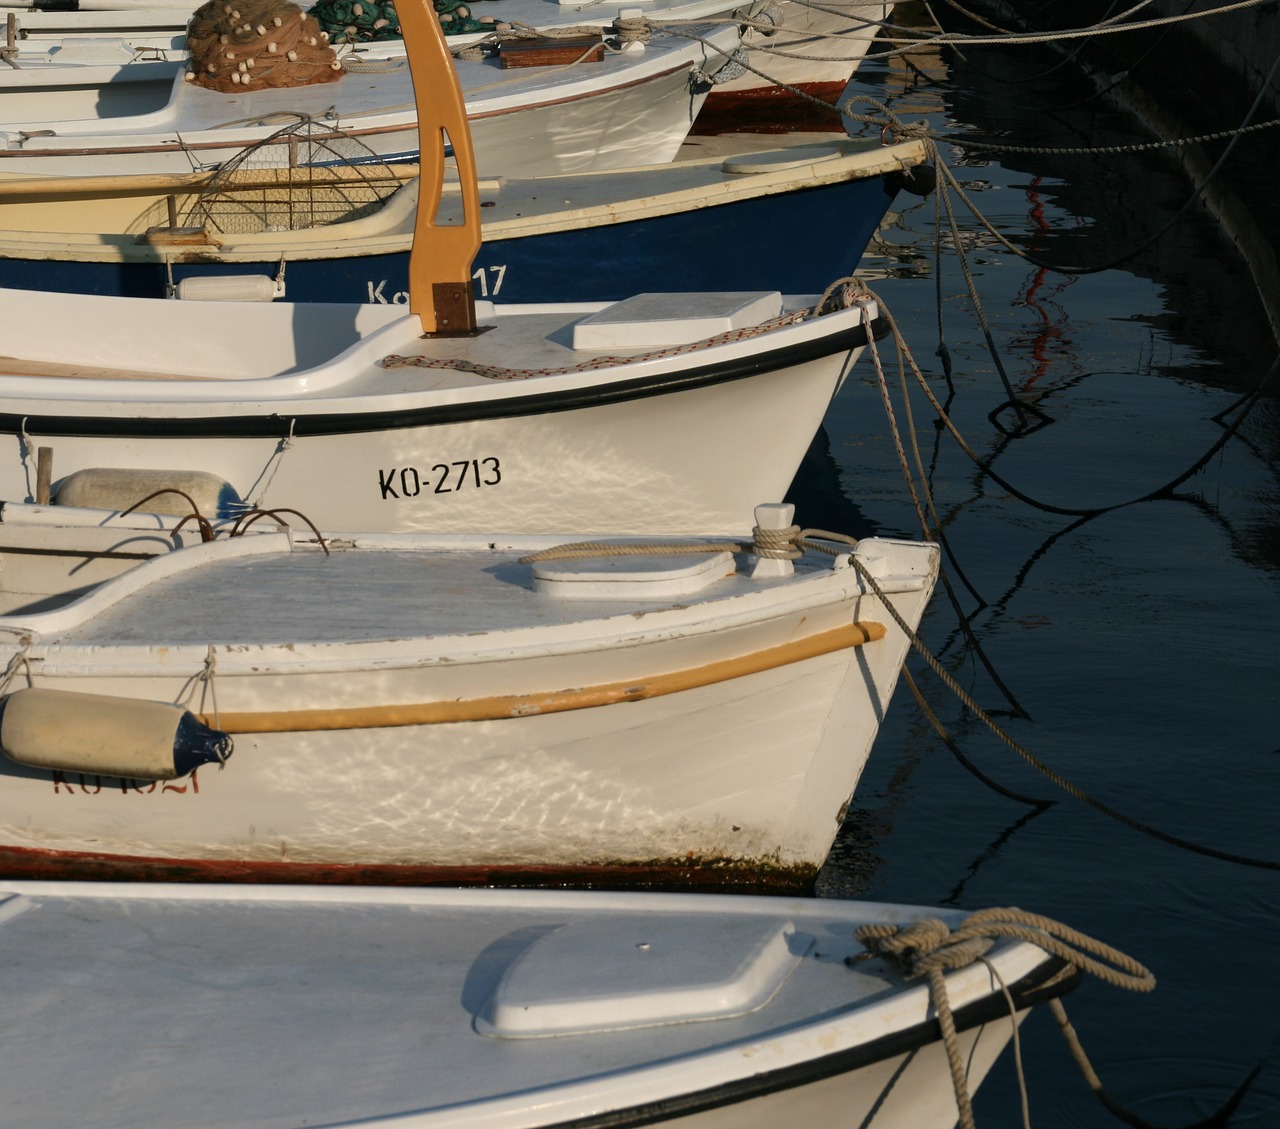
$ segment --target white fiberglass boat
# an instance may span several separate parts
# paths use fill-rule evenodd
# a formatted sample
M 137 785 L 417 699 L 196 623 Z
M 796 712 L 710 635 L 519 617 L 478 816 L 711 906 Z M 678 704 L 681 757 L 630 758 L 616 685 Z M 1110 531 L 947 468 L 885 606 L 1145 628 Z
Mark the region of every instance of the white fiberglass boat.
M 55 176 L 182 173 L 215 168 L 253 144 L 269 140 L 287 120 L 305 120 L 313 130 L 308 146 L 268 146 L 255 155 L 259 163 L 285 166 L 325 159 L 321 146 L 328 137 L 354 138 L 379 157 L 392 161 L 417 159 L 417 115 L 408 60 L 398 42 L 394 54 L 343 56 L 339 80 L 299 86 L 237 88 L 232 94 L 202 87 L 175 68 L 164 105 L 138 112 L 112 113 L 115 96 L 151 74 L 157 64 L 121 68 L 119 79 L 67 85 L 67 77 L 53 66 L 16 71 L 25 85 L 0 88 L 0 175 Z M 734 24 L 698 28 L 698 38 L 655 31 L 645 42 L 633 41 L 607 49 L 602 37 L 599 54 L 574 65 L 526 65 L 504 69 L 499 58 L 450 61 L 463 91 L 478 167 L 488 175 L 535 176 L 668 161 L 677 153 L 711 87 L 710 80 L 738 46 L 741 34 Z
M 524 1129 L 661 1126 L 769 1129 L 792 1122 L 884 1129 L 950 1129 L 958 1104 L 928 983 L 903 976 L 854 937 L 857 930 L 910 926 L 926 917 L 962 929 L 961 912 L 865 902 L 702 895 L 4 882 L 0 887 L 0 937 L 7 952 L 0 978 L 10 1020 L 0 1032 L 0 1076 L 11 1121 L 28 1129 L 120 1129 L 180 1125 L 188 1129 L 337 1127 Z M 975 1090 L 1030 1008 L 1072 988 L 1076 970 L 1029 940 L 1002 939 L 980 961 L 945 973 L 945 989 L 955 1020 L 962 1087 Z
M 399 14 L 410 44 L 422 130 L 420 189 L 405 305 L 227 302 L 214 311 L 205 303 L 0 291 L 7 324 L 0 370 L 0 433 L 11 437 L 0 463 L 0 499 L 72 502 L 67 479 L 91 489 L 76 502 L 122 509 L 193 472 L 222 480 L 229 505 L 290 506 L 324 529 L 664 532 L 743 532 L 756 500 L 783 496 L 828 403 L 879 320 L 873 300 L 843 284 L 820 303 L 767 291 L 642 295 L 617 303 L 496 306 L 472 299 L 472 263 L 480 241 L 480 201 L 465 109 L 434 12 L 404 0 Z M 459 176 L 462 224 L 440 215 L 446 145 L 452 145 Z M 121 490 L 104 496 L 101 472 Z
M 818 5 L 791 0 L 763 0 L 738 6 L 721 0 L 628 0 L 626 9 L 656 23 L 734 19 L 744 21 L 745 68 L 710 92 L 707 115 L 739 127 L 760 115 L 782 115 L 805 107 L 794 91 L 832 103 L 844 89 L 893 7 L 892 0 L 832 0 Z M 47 71 L 43 76 L 0 73 L 0 90 L 43 83 L 50 92 L 86 84 L 74 71 L 75 65 L 101 68 L 97 80 L 114 83 L 122 105 L 131 97 L 120 85 L 147 82 L 168 67 L 176 70 L 185 56 L 185 31 L 191 8 L 121 4 L 115 11 L 83 0 L 72 10 L 18 10 L 13 13 L 18 34 L 15 59 L 28 72 Z M 611 23 L 621 7 L 570 0 L 478 0 L 468 5 L 475 17 L 550 30 Z M 450 35 L 451 44 L 476 42 L 479 34 Z

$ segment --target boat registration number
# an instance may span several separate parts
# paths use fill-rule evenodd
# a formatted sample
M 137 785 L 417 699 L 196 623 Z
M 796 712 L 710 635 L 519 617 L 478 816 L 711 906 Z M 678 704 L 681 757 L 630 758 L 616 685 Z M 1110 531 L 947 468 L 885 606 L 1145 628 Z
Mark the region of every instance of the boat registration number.
M 472 278 L 475 283 L 475 296 L 480 299 L 487 299 L 497 297 L 501 291 L 507 269 L 506 264 L 495 266 L 481 267 L 472 273 Z M 366 279 L 368 293 L 367 302 L 371 304 L 385 304 L 406 305 L 409 301 L 409 294 L 407 290 L 387 290 L 389 279 L 383 278 L 375 282 L 370 279 Z
M 199 794 L 200 790 L 197 776 L 198 768 L 187 776 L 176 780 L 160 781 L 140 780 L 58 770 L 52 770 L 50 774 L 54 794 L 82 795 L 119 794 L 151 794 L 156 793 Z
M 502 479 L 500 460 L 494 456 L 474 459 L 432 464 L 430 468 L 404 467 L 378 468 L 378 484 L 382 500 L 416 497 L 424 493 L 445 494 L 498 485 Z

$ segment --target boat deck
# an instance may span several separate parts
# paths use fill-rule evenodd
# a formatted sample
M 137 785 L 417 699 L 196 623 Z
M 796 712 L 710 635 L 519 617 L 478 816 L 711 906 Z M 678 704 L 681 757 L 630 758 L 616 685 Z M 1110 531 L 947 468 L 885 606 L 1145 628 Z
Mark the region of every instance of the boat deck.
M 814 1046 L 797 1047 L 793 1029 L 812 1020 L 818 1057 L 923 1023 L 926 986 L 907 986 L 878 960 L 848 967 L 843 959 L 861 950 L 851 931 L 864 920 L 904 920 L 904 907 L 750 898 L 714 901 L 658 894 L 622 913 L 613 894 L 511 896 L 494 891 L 117 888 L 51 883 L 23 887 L 0 905 L 0 940 L 7 954 L 0 978 L 9 1018 L 0 1037 L 7 1116 L 26 1129 L 103 1129 L 144 1125 L 294 1129 L 421 1110 L 429 1125 L 496 1125 L 554 1123 L 766 1072 L 815 1055 Z M 479 1034 L 495 1014 L 494 999 L 534 1004 L 552 1024 L 570 1024 L 558 1038 L 515 1038 Z M 1046 960 L 1034 946 L 1005 943 L 992 955 L 1011 984 Z M 772 996 L 742 1015 L 706 996 L 737 999 L 760 978 Z M 634 1029 L 574 1033 L 573 1017 L 596 1013 Z M 967 979 L 970 995 L 990 996 L 990 972 L 975 966 L 948 979 Z
M 543 628 L 618 617 L 621 630 L 633 628 L 636 618 L 664 609 L 696 605 L 785 584 L 796 585 L 796 579 L 753 581 L 741 574 L 726 575 L 728 558 L 701 590 L 691 595 L 645 595 L 641 583 L 614 582 L 625 591 L 616 598 L 565 598 L 534 592 L 532 570 L 511 555 L 476 552 L 434 553 L 337 549 L 328 556 L 309 550 L 213 562 L 155 581 L 58 634 L 61 645 L 172 647 L 209 644 L 280 645 L 484 635 L 514 628 Z M 644 556 L 593 561 L 600 567 L 640 578 L 662 570 L 695 568 L 712 556 Z M 802 563 L 801 576 L 831 574 L 828 559 Z M 61 620 L 73 611 L 68 608 L 56 613 Z

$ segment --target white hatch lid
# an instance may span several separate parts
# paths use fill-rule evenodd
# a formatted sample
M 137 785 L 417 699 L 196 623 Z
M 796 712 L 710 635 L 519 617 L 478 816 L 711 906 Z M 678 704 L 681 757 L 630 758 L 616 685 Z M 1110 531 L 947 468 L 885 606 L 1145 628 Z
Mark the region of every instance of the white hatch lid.
M 633 917 L 570 923 L 541 937 L 511 962 L 475 1024 L 477 1032 L 491 1037 L 510 1038 L 565 1035 L 728 1018 L 749 1013 L 768 1003 L 813 943 L 809 934 L 797 934 L 791 921 L 714 915 L 696 917 L 654 914 L 641 921 Z
M 676 554 L 602 556 L 536 562 L 532 565 L 533 587 L 536 593 L 563 598 L 594 599 L 668 597 L 698 594 L 719 579 L 736 571 L 733 556 L 727 550 L 705 554 Z
M 695 293 L 645 293 L 623 300 L 584 318 L 573 326 L 573 349 L 578 350 L 598 350 L 616 348 L 659 348 L 690 343 L 728 331 L 756 325 L 783 312 L 780 292 L 758 292 Z

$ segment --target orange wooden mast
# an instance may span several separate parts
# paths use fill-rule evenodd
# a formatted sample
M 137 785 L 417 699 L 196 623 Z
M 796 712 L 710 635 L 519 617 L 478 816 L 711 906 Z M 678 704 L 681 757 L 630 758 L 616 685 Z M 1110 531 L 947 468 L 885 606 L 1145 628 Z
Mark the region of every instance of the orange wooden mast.
M 420 190 L 409 267 L 409 306 L 428 334 L 464 334 L 474 332 L 476 325 L 471 273 L 473 261 L 481 242 L 477 173 L 465 105 L 456 71 L 432 0 L 398 0 L 396 7 L 408 57 L 417 111 L 420 153 Z M 463 221 L 460 225 L 437 223 L 443 188 L 446 144 L 452 147 L 461 186 Z

